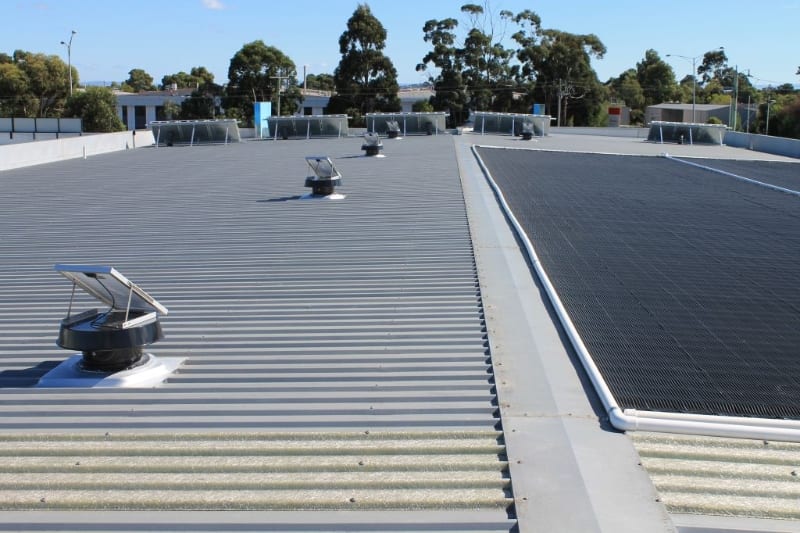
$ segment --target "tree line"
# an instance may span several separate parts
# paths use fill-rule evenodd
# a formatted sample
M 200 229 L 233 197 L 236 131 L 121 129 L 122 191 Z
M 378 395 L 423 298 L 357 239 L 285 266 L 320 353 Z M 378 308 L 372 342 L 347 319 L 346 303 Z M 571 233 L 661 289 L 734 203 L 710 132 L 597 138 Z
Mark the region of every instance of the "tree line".
M 430 19 L 422 26 L 422 38 L 431 48 L 416 67 L 435 91 L 431 100 L 415 104 L 417 110 L 447 111 L 451 127 L 465 123 L 471 110 L 530 113 L 534 104 L 543 104 L 559 125 L 606 126 L 608 103 L 619 103 L 630 107 L 632 124 L 643 124 L 646 106 L 667 102 L 728 104 L 733 100 L 759 107 L 758 120 L 736 126 L 764 134 L 770 112 L 769 134 L 800 138 L 800 94 L 790 83 L 759 90 L 754 84 L 755 78 L 730 66 L 723 49 L 706 52 L 696 70 L 678 81 L 673 70 L 655 50 L 646 50 L 637 65 L 602 83 L 590 63 L 603 57 L 607 48 L 595 34 L 580 35 L 544 27 L 539 16 L 531 10 L 493 12 L 489 0 L 480 4 L 464 4 L 460 9 L 460 18 Z M 216 84 L 212 73 L 200 66 L 163 77 L 159 85 L 142 69 L 132 68 L 127 79 L 108 88 L 90 87 L 70 93 L 68 68 L 59 57 L 20 51 L 0 55 L 0 116 L 81 116 L 88 131 L 113 131 L 123 127 L 116 115 L 112 89 L 134 92 L 174 88 L 192 90 L 180 105 L 167 103 L 161 111 L 164 119 L 212 118 L 221 112 L 250 126 L 253 102 L 270 100 L 275 114 L 292 115 L 302 101 L 302 85 L 332 93 L 326 113 L 352 116 L 353 125 L 362 125 L 365 113 L 400 111 L 398 72 L 384 52 L 388 33 L 366 4 L 357 5 L 338 41 L 341 60 L 332 74 L 312 74 L 298 81 L 296 65 L 284 52 L 259 40 L 244 45 L 230 60 L 226 85 Z M 71 66 L 73 89 L 79 86 L 77 68 Z

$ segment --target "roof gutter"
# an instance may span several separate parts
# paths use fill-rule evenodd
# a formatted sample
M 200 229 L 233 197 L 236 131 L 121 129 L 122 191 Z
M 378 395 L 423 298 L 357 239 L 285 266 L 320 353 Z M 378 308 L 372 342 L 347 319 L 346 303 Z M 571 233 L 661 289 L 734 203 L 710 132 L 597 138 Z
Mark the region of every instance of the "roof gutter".
M 523 243 L 528 257 L 554 308 L 559 319 L 595 389 L 607 413 L 609 422 L 617 429 L 624 431 L 650 431 L 779 441 L 800 442 L 800 421 L 789 420 L 692 414 L 623 409 L 618 405 L 605 381 L 567 313 L 555 289 L 546 273 L 530 240 L 508 205 L 501 191 L 477 151 L 480 145 L 473 145 L 472 150 L 486 178 L 498 199 L 505 214 Z

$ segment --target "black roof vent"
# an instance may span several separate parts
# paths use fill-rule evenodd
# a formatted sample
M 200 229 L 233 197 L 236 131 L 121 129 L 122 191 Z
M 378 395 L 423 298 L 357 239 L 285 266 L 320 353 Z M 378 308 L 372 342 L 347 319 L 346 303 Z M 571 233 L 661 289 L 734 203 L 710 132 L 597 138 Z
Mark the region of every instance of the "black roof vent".
M 81 351 L 83 355 L 80 367 L 87 371 L 112 373 L 133 368 L 146 362 L 142 347 L 164 338 L 158 318 L 159 314 L 167 315 L 168 310 L 140 288 L 110 266 L 64 265 L 55 265 L 55 270 L 74 282 L 67 317 L 62 320 L 57 343 L 62 348 Z M 104 313 L 94 309 L 75 314 L 71 312 L 77 286 L 109 307 Z
M 362 150 L 364 150 L 367 156 L 377 156 L 383 148 L 383 145 L 379 136 L 377 133 L 368 132 L 364 136 L 364 144 L 362 144 Z
M 522 131 L 521 135 L 523 140 L 531 140 L 535 131 L 533 122 L 525 121 L 522 126 Z
M 325 156 L 309 156 L 305 158 L 314 175 L 306 177 L 304 186 L 312 188 L 311 197 L 325 198 L 332 199 L 340 199 L 345 196 L 334 192 L 335 187 L 342 184 L 342 178 L 338 171 L 329 157 Z
M 394 139 L 398 138 L 400 131 L 400 126 L 396 120 L 390 120 L 386 121 L 387 129 L 387 135 L 389 139 Z

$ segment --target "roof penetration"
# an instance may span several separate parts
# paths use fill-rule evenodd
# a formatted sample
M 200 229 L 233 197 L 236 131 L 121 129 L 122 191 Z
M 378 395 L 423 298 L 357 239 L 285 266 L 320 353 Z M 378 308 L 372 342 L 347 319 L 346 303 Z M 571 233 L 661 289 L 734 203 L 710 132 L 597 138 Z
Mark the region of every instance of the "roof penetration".
M 315 510 L 292 518 L 285 530 L 506 531 L 516 527 L 475 262 L 450 136 L 410 138 L 386 147 L 386 158 L 362 158 L 359 139 L 236 143 L 232 145 L 147 149 L 4 172 L 0 200 L 0 282 L 0 486 L 0 510 L 19 510 L 18 523 L 41 528 L 42 509 L 66 523 L 76 520 L 69 510 L 93 510 L 92 520 L 178 529 L 195 519 L 189 512 L 169 528 L 158 511 L 243 509 L 263 513 Z M 35 389 L 36 380 L 69 355 L 54 345 L 71 290 L 52 269 L 58 264 L 113 264 L 170 310 L 161 320 L 165 338 L 149 350 L 156 356 L 187 359 L 165 383 L 149 389 Z M 327 153 L 345 178 L 345 199 L 335 202 L 303 200 L 308 154 Z M 276 515 L 261 515 L 251 519 L 277 525 Z M 76 296 L 76 308 L 92 305 Z M 120 516 L 125 510 L 154 511 Z
M 800 276 L 796 266 L 800 244 L 800 221 L 796 216 L 799 197 L 666 159 L 479 148 L 480 155 L 532 243 L 559 296 L 620 406 L 644 410 L 797 419 L 800 415 L 800 362 L 795 354 L 800 341 Z

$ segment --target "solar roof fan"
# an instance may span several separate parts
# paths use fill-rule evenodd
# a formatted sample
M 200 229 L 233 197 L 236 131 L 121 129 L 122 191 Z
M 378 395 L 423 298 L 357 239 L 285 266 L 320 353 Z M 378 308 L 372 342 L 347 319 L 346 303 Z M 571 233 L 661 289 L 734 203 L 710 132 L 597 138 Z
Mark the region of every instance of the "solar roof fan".
M 169 311 L 134 283 L 110 266 L 68 265 L 58 264 L 54 269 L 74 283 L 67 316 L 62 320 L 57 343 L 62 348 L 81 351 L 83 356 L 80 362 L 81 370 L 93 372 L 112 373 L 134 368 L 146 363 L 151 356 L 143 352 L 143 347 L 164 338 L 158 318 L 159 314 L 166 315 Z M 72 308 L 76 286 L 110 307 L 105 312 L 92 309 L 72 315 Z
M 340 199 L 345 196 L 334 193 L 335 186 L 341 185 L 342 181 L 341 176 L 330 158 L 326 156 L 308 156 L 304 158 L 314 174 L 305 178 L 305 186 L 312 189 L 311 197 L 335 199 Z
M 383 145 L 378 134 L 373 132 L 369 132 L 364 135 L 364 143 L 362 144 L 362 148 L 367 156 L 377 156 L 383 148 Z
M 400 127 L 397 121 L 393 120 L 388 120 L 390 121 L 386 121 L 387 129 L 387 137 L 390 139 L 394 139 L 398 137 L 400 132 Z
M 529 140 L 533 137 L 534 131 L 534 126 L 533 122 L 525 121 L 522 125 L 522 131 L 521 135 L 523 140 Z

